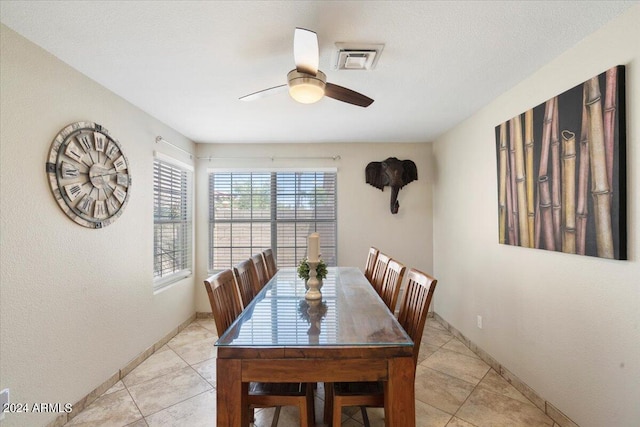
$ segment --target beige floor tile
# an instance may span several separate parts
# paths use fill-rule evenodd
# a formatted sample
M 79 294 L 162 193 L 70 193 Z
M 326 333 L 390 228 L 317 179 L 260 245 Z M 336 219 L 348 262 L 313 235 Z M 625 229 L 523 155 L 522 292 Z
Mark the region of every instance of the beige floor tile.
M 424 402 L 416 401 L 416 427 L 444 427 L 451 418 L 451 415 L 432 406 Z
M 172 348 L 179 346 L 185 345 L 204 340 L 210 340 L 212 344 L 216 341 L 217 335 L 213 332 L 195 322 L 188 326 L 168 342 L 168 345 Z
M 517 390 L 495 371 L 491 369 L 479 384 L 478 388 L 486 389 L 488 391 L 510 397 L 521 402 L 535 406 L 533 403 Z
M 362 426 L 362 418 L 360 414 L 360 410 L 359 407 L 343 407 L 341 415 L 342 426 Z M 355 420 L 353 417 L 357 417 L 360 421 Z
M 428 318 L 425 325 L 433 328 L 438 329 L 445 331 L 447 331 L 447 329 L 439 322 L 433 318 Z
M 299 409 L 294 406 L 286 406 L 281 408 L 278 424 L 278 426 L 290 426 L 294 427 L 300 425 Z M 255 427 L 270 427 L 272 422 L 275 411 L 275 408 L 263 408 L 255 411 Z M 321 418 L 317 420 L 320 422 Z
M 109 394 L 105 394 L 100 397 L 79 414 L 70 421 L 66 426 L 101 427 L 121 427 L 143 418 L 142 415 L 129 394 L 127 390 L 123 389 Z
M 458 418 L 457 417 L 453 417 L 446 426 L 447 427 L 478 427 L 474 425 Z
M 415 398 L 420 401 L 453 415 L 472 392 L 475 386 L 472 384 L 462 380 L 429 368 L 419 366 L 416 373 L 415 388 Z
M 217 348 L 214 346 L 215 340 L 211 338 L 192 342 L 184 345 L 176 346 L 170 346 L 175 352 L 189 364 L 193 365 L 212 358 L 216 357 L 217 353 Z
M 147 422 L 143 419 L 141 419 L 133 423 L 127 425 L 126 427 L 148 427 L 148 426 Z
M 216 415 L 216 395 L 214 390 L 209 390 L 154 414 L 146 418 L 149 427 L 209 427 L 215 425 Z
M 118 382 L 105 392 L 104 395 L 111 394 L 111 393 L 125 389 L 125 387 L 122 381 L 118 381 Z
M 362 427 L 363 425 L 362 423 L 357 421 L 352 418 L 343 418 L 342 421 L 341 427 Z
M 199 363 L 192 366 L 199 374 L 215 388 L 216 386 L 216 372 L 217 360 L 216 358 L 212 358 Z
M 422 340 L 425 344 L 441 347 L 448 342 L 453 338 L 452 334 L 445 330 L 426 326 L 424 329 Z
M 205 318 L 201 319 L 197 319 L 194 323 L 195 323 L 207 329 L 217 335 L 218 337 L 217 330 L 215 323 L 215 320 L 212 318 Z
M 438 409 L 424 402 L 416 401 L 416 427 L 444 427 L 452 417 L 452 415 Z M 371 427 L 385 427 L 384 409 L 382 408 L 367 408 L 367 413 Z M 364 423 L 361 412 L 358 410 L 351 419 L 355 420 L 359 425 Z
M 456 414 L 456 417 L 479 426 L 506 427 L 549 427 L 553 426 L 553 421 L 541 411 L 533 405 L 524 403 L 506 396 L 494 393 L 478 387 L 471 395 Z
M 463 343 L 456 338 L 451 340 L 442 347 L 442 348 L 460 353 L 470 357 L 478 358 L 478 356 Z
M 436 346 L 426 343 L 423 338 L 423 341 L 421 341 L 417 362 L 418 364 L 425 360 L 427 358 L 434 353 L 441 347 L 437 346 Z
M 130 387 L 141 383 L 178 370 L 186 367 L 189 365 L 171 349 L 165 346 L 160 350 L 149 357 L 126 376 L 122 380 L 125 386 Z
M 212 390 L 212 386 L 190 367 L 186 367 L 169 374 L 129 387 L 129 391 L 140 410 L 145 417 L 175 404 L 183 401 L 206 391 Z
M 459 353 L 441 348 L 422 363 L 421 366 L 427 367 L 452 376 L 463 380 L 473 384 L 478 384 L 488 371 L 490 367 L 480 359 L 463 355 Z
M 371 427 L 384 427 L 384 408 L 366 408 L 367 414 L 369 419 Z M 352 418 L 359 423 L 364 424 L 361 410 L 359 409 L 353 414 Z

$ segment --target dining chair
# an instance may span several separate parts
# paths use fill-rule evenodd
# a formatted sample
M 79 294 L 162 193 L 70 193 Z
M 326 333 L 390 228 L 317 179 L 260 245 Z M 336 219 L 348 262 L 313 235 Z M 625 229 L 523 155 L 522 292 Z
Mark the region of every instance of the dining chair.
M 271 427 L 277 426 L 279 418 L 281 406 L 298 406 L 300 413 L 300 427 L 314 427 L 314 413 L 315 415 L 313 388 L 305 383 L 267 383 L 251 382 L 248 386 L 248 397 L 247 401 L 251 411 L 249 419 L 253 421 L 253 413 L 255 408 L 276 407 Z M 240 299 L 233 272 L 229 269 L 212 276 L 204 281 L 219 337 L 223 334 L 240 314 L 242 310 Z
M 225 332 L 242 311 L 242 307 L 233 271 L 228 269 L 211 276 L 204 281 L 212 311 L 218 334 L 219 337 Z
M 392 259 L 389 262 L 384 277 L 380 295 L 383 300 L 391 312 L 394 313 L 398 296 L 406 268 L 404 265 Z
M 379 251 L 376 247 L 370 247 L 366 261 L 364 274 L 368 281 L 371 282 L 376 261 Z
M 381 294 L 382 286 L 384 278 L 388 264 L 391 259 L 390 257 L 381 252 L 379 252 L 377 256 L 373 273 L 372 278 L 370 282 L 376 291 L 379 295 Z
M 263 288 L 269 280 L 267 271 L 264 259 L 262 253 L 257 253 L 259 254 L 255 254 L 251 257 L 256 273 L 257 281 L 259 290 Z
M 414 366 L 417 365 L 417 360 L 429 306 L 437 283 L 436 279 L 416 269 L 410 269 L 407 274 L 408 282 L 400 309 L 398 320 L 400 324 L 414 342 L 413 351 Z M 353 382 L 325 383 L 325 423 L 331 423 L 335 427 L 340 427 L 342 406 L 360 406 L 365 427 L 370 427 L 366 407 L 384 407 L 384 383 L 380 382 Z
M 276 261 L 272 249 L 267 249 L 262 252 L 267 270 L 268 279 L 270 280 L 276 273 L 278 270 Z
M 254 264 L 250 258 L 237 264 L 233 269 L 243 305 L 245 309 L 261 289 L 258 282 L 258 279 Z

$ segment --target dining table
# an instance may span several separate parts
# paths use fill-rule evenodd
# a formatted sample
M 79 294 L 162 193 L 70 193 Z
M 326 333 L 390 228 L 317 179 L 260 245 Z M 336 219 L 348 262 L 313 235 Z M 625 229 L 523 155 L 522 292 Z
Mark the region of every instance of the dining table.
M 358 267 L 330 267 L 322 282 L 320 299 L 310 300 L 305 298 L 306 282 L 298 277 L 296 269 L 292 267 L 280 269 L 248 305 L 234 322 L 217 340 L 217 427 L 249 426 L 248 387 L 249 382 L 302 382 L 306 383 L 368 381 L 382 381 L 384 385 L 385 426 L 415 427 L 415 365 L 413 357 L 413 342 Z

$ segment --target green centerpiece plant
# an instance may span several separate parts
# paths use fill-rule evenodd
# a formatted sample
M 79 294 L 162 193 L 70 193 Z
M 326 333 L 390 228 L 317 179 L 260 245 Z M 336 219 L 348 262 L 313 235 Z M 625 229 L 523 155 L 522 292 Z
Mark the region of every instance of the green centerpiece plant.
M 302 279 L 306 281 L 309 279 L 309 269 L 308 260 L 305 256 L 300 262 L 297 269 L 298 276 Z M 327 266 L 324 260 L 320 259 L 316 271 L 318 280 L 323 280 L 327 275 Z

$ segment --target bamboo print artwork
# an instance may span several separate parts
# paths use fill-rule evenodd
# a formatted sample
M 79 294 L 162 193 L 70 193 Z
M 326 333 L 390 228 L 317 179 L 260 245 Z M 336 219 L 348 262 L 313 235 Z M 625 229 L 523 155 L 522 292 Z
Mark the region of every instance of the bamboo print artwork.
M 560 149 L 558 123 L 558 100 L 556 96 L 554 101 L 552 121 L 551 142 L 552 168 L 552 212 L 553 232 L 555 245 L 556 249 L 561 247 L 561 199 L 560 182 L 561 178 L 560 173 Z
M 576 253 L 576 211 L 575 202 L 576 198 L 575 194 L 576 188 L 576 169 L 575 165 L 576 159 L 575 138 L 575 134 L 566 130 L 562 132 L 562 158 L 563 162 L 562 175 L 562 202 L 563 220 L 562 251 L 569 253 Z
M 498 177 L 499 242 L 503 244 L 615 259 L 626 259 L 626 162 L 624 66 L 617 66 L 502 123 L 495 128 Z
M 533 111 L 532 109 L 525 112 L 525 168 L 526 188 L 528 229 L 529 235 L 529 247 L 535 247 L 535 234 L 534 230 L 535 226 L 534 195 L 534 150 Z
M 577 223 L 576 232 L 576 254 L 585 255 L 586 245 L 586 234 L 588 215 L 588 190 L 589 168 L 589 152 L 588 129 L 588 119 L 586 107 L 586 85 L 583 90 L 583 101 L 581 122 L 580 145 L 579 157 L 581 160 L 579 165 L 578 178 L 578 189 L 576 219 Z
M 515 178 L 517 187 L 518 225 L 521 245 L 525 247 L 529 247 L 529 237 L 528 226 L 525 174 L 524 150 L 522 132 L 521 118 L 519 116 L 511 120 L 512 124 L 512 131 L 514 136 L 515 154 Z
M 500 125 L 499 160 L 499 235 L 499 240 L 501 244 L 506 243 L 506 218 L 507 212 L 506 200 L 507 168 L 507 157 L 506 134 L 506 122 Z
M 538 178 L 539 190 L 539 202 L 541 221 L 540 227 L 543 238 L 543 243 L 547 249 L 552 250 L 556 249 L 553 233 L 552 206 L 548 172 L 548 164 L 551 138 L 552 120 L 555 98 L 546 102 L 543 126 L 543 135 Z

